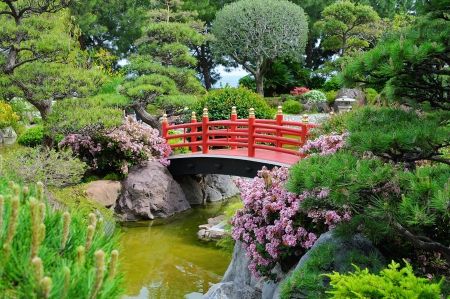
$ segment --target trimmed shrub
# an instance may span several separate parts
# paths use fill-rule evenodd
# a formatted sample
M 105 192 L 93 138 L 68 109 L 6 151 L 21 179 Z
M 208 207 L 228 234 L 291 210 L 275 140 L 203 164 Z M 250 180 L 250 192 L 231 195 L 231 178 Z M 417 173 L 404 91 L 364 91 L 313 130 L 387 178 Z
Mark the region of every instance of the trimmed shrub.
M 336 272 L 332 274 L 324 274 L 331 279 L 330 283 L 332 290 L 326 292 L 333 295 L 330 298 L 395 298 L 424 299 L 422 298 L 437 299 L 443 298 L 440 291 L 443 280 L 436 283 L 432 283 L 426 278 L 419 278 L 414 275 L 411 265 L 406 262 L 406 266 L 400 270 L 400 264 L 393 262 L 387 268 L 381 271 L 379 275 L 370 274 L 368 269 L 361 270 L 360 268 L 354 265 L 356 272 L 343 275 Z
M 318 90 L 313 90 L 306 93 L 302 94 L 302 99 L 306 101 L 309 104 L 313 104 L 317 103 L 326 102 L 326 97 L 324 93 Z
M 376 102 L 379 96 L 378 92 L 375 89 L 371 88 L 366 88 L 364 92 L 365 92 L 366 98 L 366 102 L 371 105 L 377 104 L 376 103 Z
M 329 91 L 334 90 L 338 90 L 343 87 L 343 86 L 339 80 L 337 76 L 333 77 L 328 80 L 323 84 L 321 89 L 326 92 Z
M 5 166 L 11 171 L 28 183 L 39 181 L 43 182 L 46 186 L 59 187 L 76 184 L 79 183 L 86 169 L 86 164 L 73 157 L 72 151 L 60 151 L 56 152 L 55 150 L 43 151 L 39 148 L 25 148 L 22 150 L 14 151 L 5 161 Z
M 276 108 L 283 105 L 283 102 L 280 97 L 265 97 L 264 99 L 268 105 L 272 108 Z
M 43 125 L 39 125 L 31 127 L 18 137 L 17 142 L 20 145 L 28 147 L 36 147 L 42 145 L 43 137 Z
M 285 102 L 284 102 L 282 107 L 283 111 L 283 113 L 290 114 L 296 114 L 300 113 L 303 109 L 302 110 L 302 105 L 297 101 L 293 100 L 289 100 Z
M 94 214 L 90 214 L 89 218 L 77 212 L 70 213 L 52 209 L 46 202 L 43 196 L 44 190 L 42 183 L 37 185 L 37 191 L 33 186 L 21 188 L 13 183 L 8 185 L 5 178 L 0 178 L 0 236 L 0 274 L 2 278 L 0 282 L 0 292 L 3 298 L 46 298 L 50 299 L 69 298 L 119 299 L 123 294 L 123 276 L 117 273 L 119 240 L 117 235 L 104 234 L 105 228 L 103 218 L 97 219 Z
M 204 107 L 208 108 L 209 118 L 211 120 L 222 120 L 230 118 L 231 108 L 235 105 L 237 112 L 238 118 L 244 119 L 248 117 L 250 108 L 255 108 L 255 117 L 259 119 L 271 119 L 274 115 L 272 110 L 264 100 L 262 96 L 244 87 L 234 88 L 227 86 L 225 88 L 214 90 L 209 92 L 196 103 L 193 109 L 201 120 Z
M 128 116 L 121 126 L 112 129 L 108 131 L 98 132 L 88 136 L 77 134 L 73 134 L 65 137 L 58 145 L 63 148 L 70 148 L 81 160 L 86 162 L 91 167 L 107 172 L 118 172 L 124 175 L 128 173 L 128 168 L 147 160 L 159 161 L 162 165 L 168 165 L 169 161 L 165 158 L 172 152 L 170 148 L 166 143 L 165 139 L 159 136 L 158 130 L 150 128 L 139 122 L 132 116 Z

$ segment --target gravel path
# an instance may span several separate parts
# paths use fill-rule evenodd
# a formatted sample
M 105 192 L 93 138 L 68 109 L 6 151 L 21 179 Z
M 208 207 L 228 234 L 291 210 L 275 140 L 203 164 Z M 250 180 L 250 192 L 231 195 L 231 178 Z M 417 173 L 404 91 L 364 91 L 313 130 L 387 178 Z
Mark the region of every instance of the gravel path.
M 330 115 L 326 113 L 316 113 L 318 114 L 313 114 L 309 115 L 309 123 L 315 123 L 315 124 L 319 123 L 324 119 L 330 117 Z M 302 114 L 292 115 L 288 114 L 284 114 L 283 117 L 284 120 L 292 121 L 296 121 L 301 122 L 302 120 Z

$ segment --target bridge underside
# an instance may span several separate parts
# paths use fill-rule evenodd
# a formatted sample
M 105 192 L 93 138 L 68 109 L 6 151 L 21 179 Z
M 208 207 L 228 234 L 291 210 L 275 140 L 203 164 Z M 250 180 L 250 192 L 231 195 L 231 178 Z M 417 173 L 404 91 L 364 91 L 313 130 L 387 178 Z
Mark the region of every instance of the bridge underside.
M 270 169 L 276 166 L 280 167 L 282 166 L 289 167 L 294 163 L 284 163 L 283 159 L 276 159 L 279 161 L 275 161 L 259 158 L 260 157 L 253 158 L 222 154 L 186 154 L 182 155 L 169 156 L 170 163 L 168 169 L 172 175 L 199 174 L 224 174 L 252 178 L 257 176 L 257 171 L 262 169 L 263 165 Z

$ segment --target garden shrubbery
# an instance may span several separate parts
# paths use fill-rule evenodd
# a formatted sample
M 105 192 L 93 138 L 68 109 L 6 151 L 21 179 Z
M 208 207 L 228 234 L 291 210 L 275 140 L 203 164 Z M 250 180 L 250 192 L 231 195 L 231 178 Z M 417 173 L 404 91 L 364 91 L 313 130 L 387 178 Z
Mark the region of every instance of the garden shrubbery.
M 274 115 L 274 111 L 267 104 L 262 96 L 244 87 L 234 88 L 227 86 L 224 88 L 210 91 L 196 103 L 193 109 L 200 119 L 204 108 L 208 108 L 209 120 L 221 120 L 230 119 L 231 109 L 234 105 L 236 108 L 238 118 L 244 119 L 248 118 L 250 108 L 255 108 L 255 117 L 258 119 L 271 119 Z
M 302 99 L 306 101 L 307 104 L 314 104 L 319 103 L 326 102 L 327 99 L 324 93 L 318 90 L 312 90 L 308 92 L 302 94 Z
M 167 145 L 165 140 L 159 136 L 158 130 L 149 127 L 139 122 L 132 116 L 128 116 L 121 126 L 89 135 L 73 134 L 65 137 L 59 144 L 61 148 L 70 148 L 81 160 L 86 162 L 90 166 L 106 173 L 111 172 L 117 172 L 126 175 L 130 166 L 139 164 L 143 161 L 150 160 L 158 161 L 164 165 L 170 164 L 167 158 L 171 152 L 170 146 Z
M 303 109 L 301 104 L 297 101 L 293 100 L 287 100 L 287 101 L 283 103 L 282 107 L 283 113 L 292 114 L 296 114 L 300 113 Z
M 39 125 L 28 128 L 23 134 L 22 134 L 18 137 L 17 142 L 20 145 L 28 147 L 36 147 L 42 145 L 43 137 L 43 129 L 44 131 L 43 125 Z
M 0 130 L 13 125 L 20 119 L 19 115 L 16 114 L 13 110 L 11 106 L 2 100 L 0 98 Z
M 5 178 L 0 178 L 0 249 L 0 293 L 5 298 L 52 298 L 56 299 L 65 298 L 99 298 L 107 299 L 120 298 L 123 294 L 122 284 L 123 280 L 122 275 L 117 273 L 118 259 L 118 235 L 111 237 L 104 233 L 104 223 L 102 218 L 98 218 L 92 213 L 87 220 L 82 214 L 75 212 L 69 213 L 51 209 L 45 201 L 43 194 L 43 184 L 23 188 L 13 183 L 8 183 Z

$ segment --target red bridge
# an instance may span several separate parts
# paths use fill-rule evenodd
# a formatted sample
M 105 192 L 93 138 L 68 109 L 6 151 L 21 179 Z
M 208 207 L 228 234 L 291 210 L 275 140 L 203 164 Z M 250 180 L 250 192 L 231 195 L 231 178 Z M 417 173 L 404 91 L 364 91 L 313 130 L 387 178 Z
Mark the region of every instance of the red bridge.
M 209 121 L 208 109 L 204 109 L 201 123 L 197 121 L 194 111 L 192 114 L 191 123 L 172 125 L 168 123 L 166 115 L 163 119 L 163 130 L 162 135 L 168 142 L 172 149 L 178 148 L 189 149 L 190 153 L 173 155 L 168 158 L 172 161 L 168 169 L 173 175 L 190 174 L 226 174 L 249 177 L 254 177 L 264 165 L 270 168 L 277 166 L 290 166 L 298 161 L 301 157 L 298 150 L 305 142 L 309 134 L 309 129 L 317 125 L 308 123 L 308 115 L 303 115 L 302 122 L 288 121 L 284 120 L 280 106 L 275 120 L 256 119 L 253 108 L 249 109 L 248 119 L 237 119 L 236 108 L 232 107 L 231 120 Z

